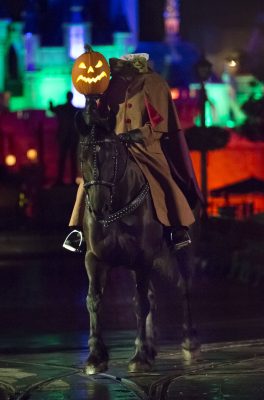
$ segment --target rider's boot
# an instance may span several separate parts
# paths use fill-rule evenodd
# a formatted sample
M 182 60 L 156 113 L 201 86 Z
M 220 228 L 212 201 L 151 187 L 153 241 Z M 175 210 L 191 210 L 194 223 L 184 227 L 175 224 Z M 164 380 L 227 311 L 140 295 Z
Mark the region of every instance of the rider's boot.
M 64 242 L 63 243 L 62 247 L 72 252 L 76 252 L 81 253 L 84 251 L 85 247 L 85 243 L 82 230 L 78 227 L 70 227 L 71 229 L 70 233 L 67 236 Z

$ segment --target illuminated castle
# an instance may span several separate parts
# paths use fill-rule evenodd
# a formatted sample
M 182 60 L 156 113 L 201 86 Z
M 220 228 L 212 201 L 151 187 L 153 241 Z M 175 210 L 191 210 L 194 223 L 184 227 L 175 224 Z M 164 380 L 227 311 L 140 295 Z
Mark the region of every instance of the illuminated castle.
M 164 40 L 159 41 L 139 42 L 138 38 L 139 26 L 139 7 L 138 0 L 100 0 L 100 10 L 96 9 L 91 17 L 91 11 L 92 1 L 82 0 L 48 0 L 45 13 L 41 12 L 39 5 L 40 1 L 27 0 L 21 21 L 13 21 L 0 9 L 0 91 L 7 99 L 11 111 L 27 109 L 47 109 L 48 100 L 52 99 L 56 103 L 65 102 L 65 94 L 70 88 L 74 93 L 74 105 L 83 105 L 84 99 L 74 91 L 71 81 L 71 70 L 74 59 L 84 51 L 84 44 L 91 44 L 94 50 L 103 53 L 106 58 L 117 57 L 127 53 L 137 51 L 150 53 L 150 58 L 154 63 L 155 70 L 163 75 L 172 86 L 185 85 L 189 78 L 192 65 L 198 54 L 193 51 L 193 47 L 179 40 L 179 27 L 180 23 L 179 0 L 166 0 L 164 7 L 164 12 L 160 19 L 164 26 Z M 103 41 L 101 35 L 105 35 Z
M 70 1 L 65 20 L 59 27 L 62 39 L 60 44 L 56 36 L 50 41 L 52 45 L 42 45 L 43 39 L 38 32 L 39 12 L 36 1 L 28 1 L 21 21 L 13 21 L 4 14 L 0 15 L 0 93 L 5 93 L 5 100 L 9 102 L 9 109 L 13 111 L 27 109 L 46 109 L 49 100 L 53 99 L 57 103 L 65 101 L 65 93 L 72 87 L 71 80 L 71 71 L 73 60 L 83 52 L 85 43 L 92 44 L 94 50 L 103 53 L 106 58 L 113 57 L 118 57 L 125 53 L 134 51 L 137 45 L 137 0 L 120 1 L 114 0 L 107 2 L 110 22 L 116 28 L 112 35 L 112 44 L 93 45 L 92 40 L 92 24 L 84 16 L 84 1 Z M 65 1 L 58 0 L 57 2 L 48 2 L 56 4 L 60 14 L 67 6 Z M 80 99 L 75 93 L 75 103 L 80 104 Z M 46 27 L 50 28 L 50 21 L 46 22 Z M 57 11 L 52 9 L 53 17 Z M 10 99 L 6 98 L 11 94 Z
M 7 102 L 11 111 L 30 109 L 47 109 L 49 100 L 53 100 L 55 104 L 65 102 L 65 93 L 69 90 L 73 90 L 71 80 L 71 70 L 74 59 L 84 51 L 84 44 L 91 44 L 94 50 L 101 52 L 106 58 L 117 57 L 130 52 L 148 52 L 157 72 L 162 74 L 172 88 L 182 87 L 187 88 L 195 80 L 193 67 L 200 55 L 195 46 L 182 40 L 179 35 L 180 17 L 180 0 L 167 0 L 164 4 L 163 22 L 161 13 L 160 19 L 164 26 L 164 40 L 143 42 L 138 40 L 139 24 L 138 18 L 139 8 L 138 0 L 100 0 L 100 9 L 91 14 L 91 1 L 83 0 L 47 0 L 45 14 L 38 5 L 45 2 L 27 0 L 24 12 L 21 21 L 12 21 L 5 12 L 0 12 L 0 103 Z M 210 100 L 219 111 L 214 123 L 226 125 L 230 115 L 229 84 L 220 79 L 217 83 L 208 83 L 207 87 Z M 84 106 L 84 98 L 74 92 L 74 105 Z M 241 104 L 248 96 L 248 88 L 242 88 L 238 94 L 242 99 Z M 238 109 L 236 123 L 242 120 Z M 151 34 L 156 30 L 156 24 L 152 29 Z M 98 6 L 94 0 L 94 7 Z M 238 81 L 237 86 L 241 85 Z

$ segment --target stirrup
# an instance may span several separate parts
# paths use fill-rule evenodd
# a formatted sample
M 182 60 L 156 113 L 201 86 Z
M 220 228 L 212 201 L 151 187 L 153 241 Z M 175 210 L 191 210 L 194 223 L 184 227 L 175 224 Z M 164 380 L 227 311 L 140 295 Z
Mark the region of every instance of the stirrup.
M 170 234 L 170 237 L 172 245 L 174 250 L 177 251 L 181 249 L 190 245 L 191 245 L 192 242 L 190 237 L 187 231 L 184 231 L 182 237 L 177 240 L 175 237 L 175 232 L 172 231 Z
M 81 231 L 74 229 L 76 230 L 74 230 L 68 234 L 62 246 L 64 248 L 72 252 L 76 252 L 81 253 L 83 252 L 83 247 L 84 243 L 83 234 Z

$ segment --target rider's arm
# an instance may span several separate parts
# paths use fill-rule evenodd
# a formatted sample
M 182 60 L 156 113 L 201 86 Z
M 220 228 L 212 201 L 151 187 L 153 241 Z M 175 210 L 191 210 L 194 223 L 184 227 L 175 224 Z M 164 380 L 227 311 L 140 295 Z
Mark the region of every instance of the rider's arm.
M 144 100 L 146 112 L 145 113 L 145 120 L 142 126 L 139 128 L 143 135 L 145 145 L 147 146 L 152 145 L 155 141 L 160 140 L 163 135 L 170 133 L 171 130 L 175 131 L 181 128 L 180 126 L 177 114 L 171 98 L 170 89 L 164 80 L 156 76 L 152 81 L 147 81 L 144 87 Z

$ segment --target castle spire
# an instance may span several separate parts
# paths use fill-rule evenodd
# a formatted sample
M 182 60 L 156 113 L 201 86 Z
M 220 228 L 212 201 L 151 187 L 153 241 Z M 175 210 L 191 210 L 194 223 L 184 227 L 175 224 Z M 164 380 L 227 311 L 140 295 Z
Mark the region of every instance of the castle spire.
M 27 0 L 25 3 L 25 8 L 22 14 L 24 25 L 23 32 L 24 30 L 24 44 L 26 71 L 32 71 L 37 70 L 39 65 L 39 50 L 40 44 L 39 31 L 40 19 L 39 6 L 37 1 L 31 0 Z
M 179 32 L 180 24 L 179 0 L 166 0 L 166 3 L 164 12 L 163 17 L 164 15 L 165 35 L 165 39 L 167 42 L 176 41 Z
M 178 65 L 181 61 L 182 57 L 178 50 L 179 40 L 180 16 L 179 6 L 180 0 L 166 0 L 165 5 L 164 13 L 163 15 L 164 19 L 165 35 L 165 41 L 167 44 L 169 53 L 166 55 L 164 65 L 164 76 L 171 85 L 175 86 L 175 77 L 176 79 L 178 74 L 177 71 Z
M 84 9 L 83 0 L 72 0 L 69 9 L 68 21 L 63 24 L 64 34 L 64 45 L 66 46 L 67 54 L 70 58 L 74 59 L 83 53 L 85 43 L 91 43 L 91 23 L 85 20 L 84 15 Z

